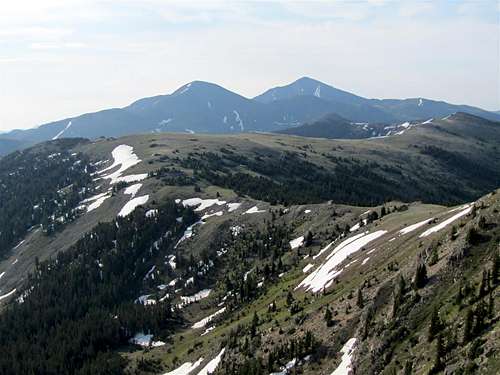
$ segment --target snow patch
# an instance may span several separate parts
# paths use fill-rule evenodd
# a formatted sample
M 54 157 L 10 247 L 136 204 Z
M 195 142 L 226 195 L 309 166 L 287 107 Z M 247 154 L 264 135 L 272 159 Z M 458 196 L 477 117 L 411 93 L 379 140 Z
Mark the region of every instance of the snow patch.
M 320 98 L 321 98 L 321 87 L 322 86 L 318 85 L 315 90 L 314 92 L 314 96 Z
M 142 184 L 140 183 L 136 184 L 135 184 L 128 187 L 124 190 L 124 194 L 131 195 L 133 199 L 138 192 L 142 186 Z
M 330 375 L 347 375 L 351 372 L 352 366 L 352 358 L 354 350 L 354 347 L 356 343 L 356 338 L 350 338 L 344 345 L 341 351 L 342 355 L 341 362 L 337 368 Z
M 181 302 L 182 303 L 178 305 L 179 309 L 190 304 L 196 302 L 209 296 L 211 292 L 211 289 L 204 289 L 191 296 L 180 296 Z
M 134 152 L 132 146 L 124 145 L 119 145 L 112 151 L 112 155 L 114 160 L 112 165 L 98 172 L 99 175 L 105 172 L 113 169 L 119 166 L 121 167 L 117 170 L 107 175 L 102 176 L 101 178 L 106 179 L 111 179 L 110 184 L 115 184 L 120 181 L 129 182 L 139 181 L 147 178 L 147 174 L 143 174 L 131 175 L 123 177 L 122 178 L 122 174 L 128 169 L 133 166 L 137 164 L 142 161 L 138 157 Z
M 241 205 L 241 203 L 237 203 L 235 202 L 233 203 L 227 203 L 228 211 L 228 212 L 232 212 L 238 209 Z
M 227 307 L 223 307 L 223 308 L 219 310 L 205 318 L 193 324 L 192 327 L 193 329 L 197 329 L 205 327 L 208 323 L 212 321 L 215 317 L 225 312 L 226 308 Z
M 243 215 L 245 214 L 249 214 L 260 213 L 266 212 L 266 210 L 259 210 L 257 206 L 253 206 L 253 207 L 244 212 Z
M 289 243 L 291 247 L 291 249 L 294 249 L 299 247 L 303 245 L 304 241 L 304 236 L 301 236 L 295 239 L 290 241 Z
M 338 270 L 337 267 L 352 254 L 356 252 L 369 243 L 388 232 L 384 230 L 379 230 L 372 233 L 364 232 L 345 240 L 332 250 L 332 251 L 327 257 L 324 263 L 320 265 L 317 269 L 303 280 L 296 288 L 304 287 L 307 290 L 315 293 L 330 286 L 333 281 L 343 270 L 343 269 Z
M 0 301 L 7 298 L 16 292 L 17 289 L 15 287 L 14 289 L 7 293 L 3 295 L 0 295 Z
M 402 229 L 399 231 L 400 235 L 404 235 L 409 233 L 420 228 L 421 227 L 427 224 L 432 220 L 435 218 L 431 218 L 425 220 L 406 227 Z
M 180 243 L 187 239 L 192 237 L 193 233 L 193 228 L 197 225 L 203 224 L 203 222 L 201 219 L 193 224 L 187 227 L 183 235 L 178 241 L 174 247 L 175 248 L 177 248 Z
M 154 341 L 152 340 L 153 336 L 152 334 L 145 335 L 145 334 L 141 332 L 139 333 L 138 333 L 132 338 L 128 341 L 131 343 L 145 347 L 149 347 L 150 346 L 154 347 L 161 346 L 165 345 L 165 343 L 161 341 Z
M 418 238 L 422 238 L 439 231 L 456 220 L 466 215 L 471 212 L 472 208 L 472 206 L 468 204 L 468 207 L 451 217 L 441 223 L 436 225 L 422 233 Z
M 310 269 L 314 267 L 314 265 L 309 263 L 309 264 L 306 265 L 303 269 L 303 273 L 305 273 L 309 272 Z
M 123 207 L 118 214 L 118 216 L 124 217 L 128 215 L 137 207 L 141 205 L 143 205 L 148 201 L 149 197 L 149 195 L 145 195 L 143 196 L 137 197 L 132 199 L 123 206 Z
M 65 128 L 55 135 L 52 139 L 52 140 L 56 140 L 57 139 L 67 130 L 72 126 L 72 121 L 69 121 Z
M 107 199 L 112 196 L 108 193 L 101 193 L 105 195 L 97 194 L 100 196 L 94 200 L 94 202 L 87 206 L 87 212 L 90 212 L 96 209 L 102 205 L 106 199 Z
M 217 206 L 225 205 L 227 201 L 223 201 L 216 198 L 217 199 L 203 199 L 195 197 L 195 198 L 186 199 L 182 201 L 183 206 L 186 207 L 193 207 L 198 206 L 193 210 L 196 211 L 202 211 L 214 205 L 219 205 Z
M 225 348 L 223 348 L 216 357 L 209 362 L 198 374 L 199 375 L 208 375 L 213 373 L 216 369 L 222 359 L 222 357 L 225 351 Z
M 158 125 L 160 126 L 164 126 L 168 124 L 174 120 L 171 118 L 167 118 L 169 119 L 164 119 L 159 122 Z
M 235 120 L 238 124 L 240 126 L 240 130 L 243 131 L 244 131 L 244 127 L 242 119 L 240 118 L 240 114 L 235 110 L 233 110 L 233 114 L 235 115 Z
M 201 357 L 194 363 L 190 362 L 186 362 L 177 368 L 169 372 L 164 373 L 163 375 L 188 375 L 198 367 L 200 366 L 203 361 L 203 357 Z
M 223 211 L 219 211 L 214 213 L 208 214 L 204 214 L 201 218 L 202 222 L 203 221 L 211 217 L 216 216 L 221 216 L 223 215 Z
M 178 95 L 183 94 L 188 91 L 191 86 L 191 83 L 189 83 L 183 87 L 179 93 L 180 94 Z

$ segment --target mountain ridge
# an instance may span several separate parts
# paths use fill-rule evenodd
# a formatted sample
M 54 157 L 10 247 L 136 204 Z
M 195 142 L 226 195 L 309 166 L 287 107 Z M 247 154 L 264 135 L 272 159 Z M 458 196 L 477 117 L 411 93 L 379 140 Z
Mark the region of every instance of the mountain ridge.
M 404 99 L 367 99 L 307 77 L 303 77 L 288 85 L 272 88 L 253 98 L 247 98 L 213 83 L 202 81 L 194 81 L 180 87 L 171 93 L 139 99 L 122 108 L 113 108 L 80 115 L 40 125 L 39 127 L 25 130 L 16 130 L 0 134 L 0 139 L 10 139 L 20 141 L 25 145 L 60 137 L 83 137 L 93 139 L 100 137 L 121 136 L 131 134 L 150 133 L 170 131 L 177 132 L 228 133 L 263 131 L 277 131 L 317 120 L 330 113 L 334 113 L 353 122 L 384 123 L 393 124 L 399 121 L 411 121 L 423 118 L 442 117 L 461 110 L 487 118 L 500 120 L 500 115 L 469 106 L 459 106 L 422 98 Z

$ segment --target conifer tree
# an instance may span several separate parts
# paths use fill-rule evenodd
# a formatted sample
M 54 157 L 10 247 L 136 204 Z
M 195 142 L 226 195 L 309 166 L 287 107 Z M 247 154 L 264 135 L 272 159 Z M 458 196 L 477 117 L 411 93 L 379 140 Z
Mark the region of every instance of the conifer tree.
M 258 324 L 259 324 L 259 319 L 257 314 L 255 310 L 254 312 L 251 325 L 251 336 L 254 337 L 256 336 Z
M 304 242 L 305 247 L 308 247 L 312 245 L 313 241 L 313 235 L 311 231 L 308 231 L 305 237 L 305 244 Z
M 488 305 L 488 317 L 489 319 L 493 319 L 494 315 L 494 304 L 493 293 L 491 290 L 489 294 Z
M 436 342 L 436 349 L 433 366 L 431 372 L 435 374 L 442 370 L 444 366 L 443 361 L 444 353 L 445 355 L 442 335 L 438 334 Z
M 492 269 L 491 274 L 492 284 L 495 285 L 497 284 L 499 279 L 500 265 L 500 256 L 498 251 L 495 251 L 494 256 Z
M 424 287 L 427 282 L 427 270 L 425 264 L 421 263 L 420 262 L 417 266 L 415 275 L 414 280 L 414 287 L 417 289 Z
M 482 275 L 482 279 L 479 287 L 478 294 L 478 298 L 482 298 L 483 297 L 487 294 L 488 290 L 488 280 L 486 271 L 483 271 Z
M 324 318 L 324 319 L 326 323 L 327 327 L 331 327 L 333 324 L 332 317 L 332 313 L 329 307 L 327 306 L 325 311 Z
M 439 311 L 437 307 L 436 306 L 433 310 L 431 318 L 429 327 L 428 338 L 429 342 L 432 342 L 441 329 L 442 328 L 442 324 L 439 315 Z
M 359 288 L 357 294 L 357 299 L 356 304 L 358 308 L 363 308 L 364 306 L 363 296 L 361 288 Z
M 473 335 L 472 333 L 473 331 L 474 317 L 473 313 L 471 309 L 468 309 L 466 314 L 464 326 L 463 338 L 463 342 L 464 344 L 468 343 L 471 339 Z

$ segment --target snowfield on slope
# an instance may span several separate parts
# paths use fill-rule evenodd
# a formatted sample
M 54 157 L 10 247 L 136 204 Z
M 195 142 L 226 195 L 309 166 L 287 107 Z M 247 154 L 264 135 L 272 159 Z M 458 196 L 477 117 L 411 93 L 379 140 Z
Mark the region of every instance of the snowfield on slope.
M 197 212 L 202 211 L 214 205 L 219 205 L 217 206 L 225 205 L 227 201 L 222 201 L 216 198 L 217 199 L 205 199 L 194 197 L 196 198 L 191 198 L 183 200 L 182 203 L 185 207 L 193 207 L 198 206 L 193 210 Z
M 226 308 L 227 307 L 224 307 L 219 310 L 205 318 L 193 324 L 192 327 L 193 329 L 197 329 L 205 327 L 208 323 L 212 321 L 216 316 L 221 314 L 225 312 Z
M 181 296 L 180 298 L 182 303 L 176 306 L 179 308 L 181 308 L 190 304 L 196 302 L 209 296 L 212 290 L 210 289 L 204 289 L 200 291 L 191 296 Z
M 163 375 L 189 375 L 193 371 L 200 366 L 203 361 L 203 357 L 201 357 L 195 362 L 194 363 L 190 362 L 186 362 L 177 368 L 169 372 L 164 373 Z
M 329 287 L 333 281 L 343 270 L 343 269 L 338 270 L 337 267 L 352 254 L 358 251 L 372 241 L 388 232 L 384 230 L 378 230 L 378 231 L 368 234 L 368 232 L 361 233 L 345 240 L 333 249 L 326 259 L 324 263 L 320 265 L 317 269 L 304 279 L 296 288 L 304 287 L 307 290 L 315 293 Z
M 421 227 L 427 224 L 432 220 L 435 218 L 430 218 L 412 225 L 408 226 L 404 228 L 399 231 L 400 235 L 404 235 L 409 233 L 420 228 Z
M 470 213 L 472 209 L 473 205 L 468 205 L 467 208 L 466 208 L 458 213 L 439 224 L 436 225 L 422 233 L 419 237 L 420 238 L 426 237 L 433 233 L 437 232 L 443 229 L 450 224 L 456 220 Z
M 225 348 L 223 348 L 216 357 L 209 362 L 199 373 L 198 371 L 198 375 L 208 375 L 214 372 L 222 359 L 222 357 L 225 351 Z
M 304 236 L 301 236 L 297 238 L 292 240 L 289 242 L 291 249 L 294 249 L 299 247 L 303 245 L 304 241 Z
M 137 183 L 128 187 L 124 190 L 124 194 L 129 195 L 131 195 L 133 199 L 143 185 L 141 183 Z
M 194 371 L 200 366 L 204 358 L 200 357 L 195 363 L 190 362 L 186 362 L 177 368 L 169 372 L 164 373 L 163 375 L 194 375 Z M 217 356 L 207 363 L 207 365 L 198 372 L 197 375 L 208 375 L 213 373 L 216 369 L 220 362 L 225 351 L 224 347 L 218 354 Z
M 114 160 L 112 165 L 108 167 L 97 172 L 100 175 L 105 172 L 113 169 L 119 166 L 121 167 L 114 172 L 103 176 L 100 178 L 107 179 L 111 179 L 110 184 L 115 184 L 121 181 L 128 182 L 133 182 L 142 180 L 147 178 L 147 174 L 138 174 L 134 175 L 122 176 L 125 171 L 130 168 L 141 162 L 142 161 L 138 157 L 134 152 L 132 146 L 124 145 L 118 145 L 112 152 L 112 156 Z
M 262 213 L 267 211 L 265 210 L 259 210 L 257 206 L 254 206 L 252 207 L 243 213 L 242 215 L 247 214 Z
M 337 368 L 330 375 L 349 375 L 351 369 L 352 363 L 352 358 L 354 350 L 354 346 L 356 343 L 356 338 L 350 338 L 344 345 L 341 350 L 342 356 L 341 362 Z
M 64 128 L 52 138 L 52 140 L 56 140 L 57 139 L 67 130 L 72 126 L 72 121 L 69 121 L 65 127 L 66 128 Z
M 141 205 L 143 205 L 148 201 L 149 197 L 149 195 L 145 195 L 143 196 L 137 197 L 130 200 L 130 201 L 125 204 L 118 214 L 118 216 L 124 217 L 130 214 L 137 207 Z

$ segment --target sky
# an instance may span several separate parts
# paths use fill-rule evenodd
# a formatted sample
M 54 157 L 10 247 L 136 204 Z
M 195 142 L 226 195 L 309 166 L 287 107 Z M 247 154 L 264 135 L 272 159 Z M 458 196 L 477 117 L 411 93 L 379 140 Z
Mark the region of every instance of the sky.
M 45 123 L 101 109 L 124 106 L 139 98 L 172 92 L 187 82 L 198 80 L 213 82 L 247 97 L 253 97 L 271 87 L 287 84 L 303 76 L 309 76 L 336 87 L 370 98 L 398 98 L 421 97 L 477 106 L 490 110 L 500 110 L 500 6 L 498 0 L 440 1 L 349 0 L 313 1 L 232 1 L 104 0 L 2 0 L 0 11 L 0 131 L 17 128 L 30 128 Z

